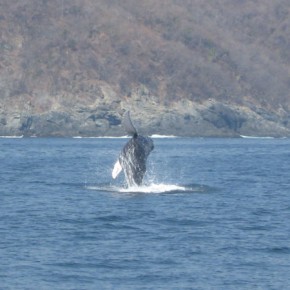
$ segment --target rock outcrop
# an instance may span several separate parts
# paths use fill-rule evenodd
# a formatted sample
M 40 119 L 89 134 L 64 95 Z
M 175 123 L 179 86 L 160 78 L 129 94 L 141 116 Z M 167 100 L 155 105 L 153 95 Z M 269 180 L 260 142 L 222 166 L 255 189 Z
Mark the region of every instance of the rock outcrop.
M 202 102 L 195 102 L 188 100 L 180 100 L 171 104 L 170 106 L 158 103 L 158 97 L 147 95 L 138 91 L 128 98 L 120 99 L 111 95 L 106 102 L 97 103 L 87 106 L 68 104 L 65 108 L 61 106 L 56 110 L 28 114 L 22 111 L 2 112 L 2 117 L 0 121 L 0 135 L 49 136 L 84 136 L 88 137 L 97 136 L 121 136 L 125 134 L 121 125 L 123 113 L 127 110 L 131 110 L 132 117 L 143 134 L 153 134 L 186 136 L 236 137 L 242 135 L 284 137 L 290 135 L 289 122 L 289 115 L 282 110 L 278 115 L 276 112 L 270 113 L 261 108 L 252 108 L 230 104 L 213 100 L 209 100 Z

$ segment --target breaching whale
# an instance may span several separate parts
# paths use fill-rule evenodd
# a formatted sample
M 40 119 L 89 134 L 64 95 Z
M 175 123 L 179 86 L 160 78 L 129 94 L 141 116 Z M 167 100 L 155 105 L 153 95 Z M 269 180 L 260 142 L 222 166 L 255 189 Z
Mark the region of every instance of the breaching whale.
M 112 177 L 115 179 L 123 169 L 128 187 L 136 186 L 140 186 L 142 183 L 144 175 L 146 171 L 146 162 L 148 157 L 150 153 L 154 148 L 153 141 L 150 137 L 146 137 L 139 135 L 136 129 L 131 120 L 129 111 L 125 113 L 123 120 L 123 125 L 127 133 L 132 137 L 126 144 L 123 148 L 116 163 L 115 164 L 112 173 Z

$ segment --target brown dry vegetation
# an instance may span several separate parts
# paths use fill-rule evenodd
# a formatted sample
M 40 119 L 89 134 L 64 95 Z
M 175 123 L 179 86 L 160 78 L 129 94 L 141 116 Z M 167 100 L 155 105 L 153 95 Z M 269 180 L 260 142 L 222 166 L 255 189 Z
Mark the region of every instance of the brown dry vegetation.
M 170 106 L 174 102 L 184 99 L 200 102 L 213 99 L 226 103 L 251 107 L 260 107 L 270 112 L 282 109 L 289 114 L 290 108 L 290 2 L 286 0 L 271 1 L 265 0 L 213 0 L 209 1 L 199 0 L 121 0 L 0 0 L 0 97 L 2 104 L 6 108 L 10 106 L 19 107 L 32 112 L 42 112 L 79 103 L 86 105 L 94 102 L 96 98 L 103 99 L 100 84 L 109 85 L 120 99 L 128 98 L 135 89 L 143 85 L 151 95 L 157 96 L 158 103 Z

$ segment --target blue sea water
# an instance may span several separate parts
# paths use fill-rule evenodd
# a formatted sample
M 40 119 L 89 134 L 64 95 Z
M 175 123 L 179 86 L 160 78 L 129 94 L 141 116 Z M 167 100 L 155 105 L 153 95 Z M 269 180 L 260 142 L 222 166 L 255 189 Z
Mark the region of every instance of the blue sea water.
M 145 185 L 140 188 L 126 189 L 121 175 L 116 181 L 111 179 L 111 170 L 126 139 L 61 139 L 24 138 L 20 139 L 0 139 L 0 289 L 175 289 L 290 289 L 290 139 L 212 139 L 184 138 L 154 139 L 155 149 L 149 157 Z

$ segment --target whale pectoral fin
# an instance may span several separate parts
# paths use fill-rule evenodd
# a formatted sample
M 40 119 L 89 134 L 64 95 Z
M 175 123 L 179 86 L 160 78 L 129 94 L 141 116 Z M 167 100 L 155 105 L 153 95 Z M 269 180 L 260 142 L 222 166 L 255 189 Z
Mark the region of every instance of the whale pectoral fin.
M 119 160 L 115 163 L 112 173 L 112 178 L 115 179 L 119 174 L 122 170 L 122 167 L 119 161 Z

